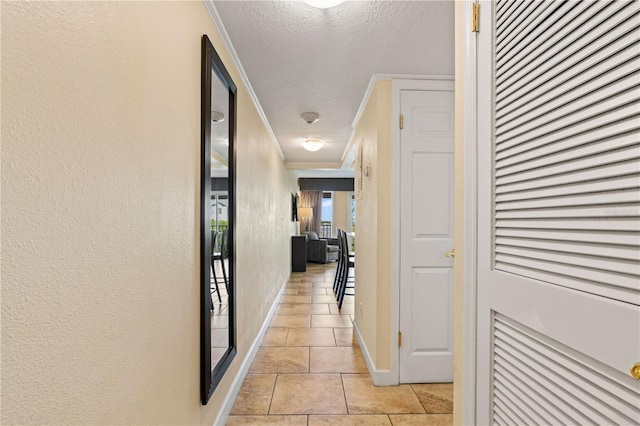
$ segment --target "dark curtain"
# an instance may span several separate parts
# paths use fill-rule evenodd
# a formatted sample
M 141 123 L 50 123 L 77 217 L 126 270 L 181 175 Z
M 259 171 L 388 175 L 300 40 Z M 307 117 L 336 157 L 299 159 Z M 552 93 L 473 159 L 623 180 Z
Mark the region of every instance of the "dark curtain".
M 307 226 L 310 231 L 313 231 L 320 235 L 322 206 L 322 191 L 301 191 L 300 202 L 300 207 L 311 207 L 313 210 L 313 218 L 311 218 L 309 223 L 307 224 L 308 219 L 301 219 L 306 223 L 301 223 L 301 229 L 306 230 Z

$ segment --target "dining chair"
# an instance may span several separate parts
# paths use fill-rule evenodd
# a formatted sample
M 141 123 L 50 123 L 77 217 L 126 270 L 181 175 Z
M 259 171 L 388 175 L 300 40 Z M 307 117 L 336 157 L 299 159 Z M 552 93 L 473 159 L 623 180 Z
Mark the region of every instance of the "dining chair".
M 340 310 L 343 304 L 344 296 L 355 296 L 355 276 L 349 275 L 349 271 L 355 268 L 355 256 L 350 256 L 346 233 L 345 231 L 341 230 L 339 239 L 340 243 L 343 266 L 340 272 L 341 272 L 339 282 L 337 296 L 338 309 Z M 352 289 L 354 292 L 347 293 L 347 289 Z

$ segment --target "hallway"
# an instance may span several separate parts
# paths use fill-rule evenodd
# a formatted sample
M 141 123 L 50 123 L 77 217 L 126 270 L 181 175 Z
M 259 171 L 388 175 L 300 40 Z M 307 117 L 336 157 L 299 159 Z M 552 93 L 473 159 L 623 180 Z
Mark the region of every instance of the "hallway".
M 307 264 L 307 273 L 292 273 L 265 337 L 241 389 L 226 425 L 260 425 L 275 424 L 298 425 L 452 425 L 452 384 L 424 384 L 387 387 L 374 387 L 353 331 L 351 322 L 354 311 L 353 297 L 346 297 L 342 312 L 338 312 L 332 288 L 336 264 Z

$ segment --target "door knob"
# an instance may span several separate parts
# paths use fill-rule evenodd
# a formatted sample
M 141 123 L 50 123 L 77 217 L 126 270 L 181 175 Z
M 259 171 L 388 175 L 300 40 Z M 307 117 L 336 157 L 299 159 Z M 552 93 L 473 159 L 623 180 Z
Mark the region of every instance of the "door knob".
M 448 251 L 445 255 L 445 257 L 455 257 L 455 248 L 453 249 L 449 252 Z
M 638 362 L 633 365 L 630 370 L 630 373 L 632 377 L 638 380 L 640 380 L 640 362 Z

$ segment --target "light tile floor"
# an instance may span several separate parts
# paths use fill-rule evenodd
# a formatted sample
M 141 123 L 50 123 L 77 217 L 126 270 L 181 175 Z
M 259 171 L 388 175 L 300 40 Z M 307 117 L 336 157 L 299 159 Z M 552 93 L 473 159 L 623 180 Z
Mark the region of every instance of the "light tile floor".
M 452 425 L 452 384 L 420 384 L 385 387 L 374 387 L 352 328 L 353 297 L 346 297 L 341 312 L 337 308 L 332 289 L 336 263 L 326 265 L 308 264 L 306 273 L 292 273 L 257 355 L 243 384 L 228 421 L 227 425 L 426 425 Z

